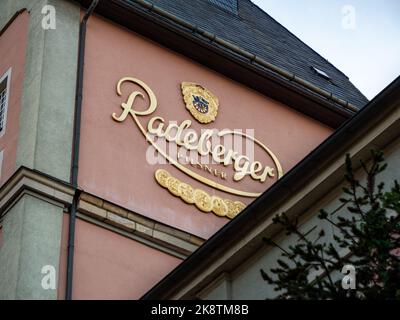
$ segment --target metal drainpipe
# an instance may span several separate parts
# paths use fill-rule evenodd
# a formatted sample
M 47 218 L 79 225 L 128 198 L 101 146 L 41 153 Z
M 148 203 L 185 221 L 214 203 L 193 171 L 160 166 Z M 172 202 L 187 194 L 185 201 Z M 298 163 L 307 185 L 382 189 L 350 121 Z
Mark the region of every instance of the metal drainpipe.
M 75 102 L 75 115 L 74 124 L 73 143 L 72 158 L 71 175 L 70 179 L 71 183 L 76 189 L 71 208 L 69 224 L 67 263 L 67 272 L 66 293 L 65 300 L 72 300 L 73 265 L 76 215 L 78 203 L 81 191 L 78 188 L 78 171 L 79 151 L 80 139 L 81 117 L 82 105 L 83 87 L 84 60 L 86 36 L 86 30 L 87 22 L 100 0 L 93 0 L 86 12 L 80 24 L 79 39 L 77 76 Z

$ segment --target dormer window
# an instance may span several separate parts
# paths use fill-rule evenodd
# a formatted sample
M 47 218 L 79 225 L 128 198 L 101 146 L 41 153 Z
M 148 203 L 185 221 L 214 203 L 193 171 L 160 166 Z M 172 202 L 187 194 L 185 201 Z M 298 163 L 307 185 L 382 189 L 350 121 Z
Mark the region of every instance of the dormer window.
M 310 68 L 317 74 L 321 77 L 326 79 L 327 80 L 331 80 L 330 76 L 325 72 L 313 66 Z

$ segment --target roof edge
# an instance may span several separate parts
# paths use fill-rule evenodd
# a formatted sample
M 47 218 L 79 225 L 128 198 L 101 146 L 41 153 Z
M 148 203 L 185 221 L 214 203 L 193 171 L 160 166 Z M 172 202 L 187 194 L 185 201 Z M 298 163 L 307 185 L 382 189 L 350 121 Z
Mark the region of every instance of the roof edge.
M 166 47 L 208 67 L 267 96 L 282 102 L 290 107 L 323 123 L 333 128 L 337 128 L 359 110 L 359 108 L 327 91 L 316 86 L 292 73 L 280 68 L 245 50 L 213 34 L 201 29 L 145 0 L 101 0 L 94 12 L 132 31 L 155 41 L 159 44 Z M 84 7 L 90 4 L 91 0 L 71 0 L 79 3 Z
M 190 29 L 192 32 L 196 33 L 217 44 L 235 53 L 240 55 L 249 60 L 248 62 L 252 64 L 255 63 L 272 71 L 289 80 L 299 84 L 309 90 L 324 97 L 353 112 L 357 112 L 359 108 L 352 104 L 338 97 L 327 91 L 312 84 L 306 80 L 284 69 L 272 64 L 250 52 L 245 50 L 234 44 L 200 28 L 180 18 L 145 0 L 130 0 L 149 10 L 149 12 L 153 12 L 178 24 L 183 27 Z

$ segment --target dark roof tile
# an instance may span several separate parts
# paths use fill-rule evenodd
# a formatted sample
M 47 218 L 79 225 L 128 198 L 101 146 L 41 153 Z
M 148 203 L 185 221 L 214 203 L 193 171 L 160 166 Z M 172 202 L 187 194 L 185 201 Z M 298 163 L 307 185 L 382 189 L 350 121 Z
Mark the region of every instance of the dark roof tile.
M 315 85 L 360 108 L 364 106 L 368 101 L 366 97 L 350 82 L 347 76 L 290 32 L 270 16 L 249 0 L 149 0 L 155 5 L 179 17 L 244 49 L 281 68 L 293 73 Z M 331 79 L 328 80 L 318 75 L 311 67 L 315 67 L 327 73 Z

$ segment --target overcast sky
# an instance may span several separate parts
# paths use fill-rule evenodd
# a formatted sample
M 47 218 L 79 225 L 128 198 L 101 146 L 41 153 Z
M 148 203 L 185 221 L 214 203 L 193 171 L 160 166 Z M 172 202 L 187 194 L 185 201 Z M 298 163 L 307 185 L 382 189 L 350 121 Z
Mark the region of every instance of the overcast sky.
M 351 82 L 370 100 L 400 74 L 400 0 L 311 0 L 251 0 L 307 44 L 332 63 L 349 77 Z

